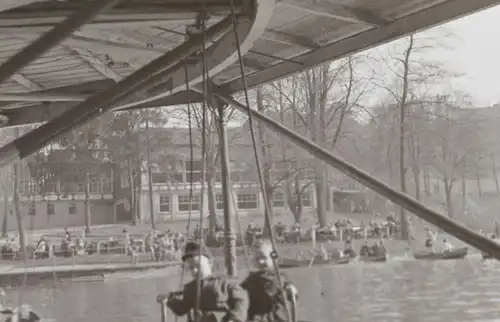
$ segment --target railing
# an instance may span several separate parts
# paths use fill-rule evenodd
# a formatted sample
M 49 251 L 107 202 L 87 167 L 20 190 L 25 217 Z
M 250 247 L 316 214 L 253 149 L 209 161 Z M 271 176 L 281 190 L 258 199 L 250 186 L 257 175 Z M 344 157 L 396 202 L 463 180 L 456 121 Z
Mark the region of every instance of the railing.
M 21 193 L 24 195 L 38 195 L 47 194 L 82 193 L 84 192 L 84 183 L 60 182 L 61 181 L 40 183 L 30 181 L 32 182 L 23 182 L 21 185 Z M 94 194 L 103 193 L 113 193 L 113 182 L 109 179 L 91 179 L 89 183 L 89 192 Z

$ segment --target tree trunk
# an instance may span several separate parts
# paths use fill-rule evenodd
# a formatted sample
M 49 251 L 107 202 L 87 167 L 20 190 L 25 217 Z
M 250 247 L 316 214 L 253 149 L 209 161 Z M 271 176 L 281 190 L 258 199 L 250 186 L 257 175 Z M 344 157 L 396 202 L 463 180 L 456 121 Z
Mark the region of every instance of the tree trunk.
M 324 168 L 321 163 L 318 159 L 315 166 L 315 186 L 317 207 L 316 207 L 318 219 L 319 226 L 324 228 L 327 224 L 326 204 L 327 202 L 326 190 L 325 177 L 325 173 Z
M 23 216 L 21 212 L 19 191 L 20 171 L 20 160 L 13 165 L 14 186 L 13 193 L 13 197 L 14 209 L 18 227 L 19 239 L 20 246 L 19 257 L 24 259 L 26 255 L 26 234 L 23 220 Z
M 208 164 L 206 176 L 207 186 L 208 208 L 209 212 L 209 232 L 213 232 L 217 226 L 218 222 L 217 215 L 216 199 L 215 184 L 215 177 L 216 171 L 214 167 Z
M 6 192 L 6 189 L 4 189 L 4 196 L 3 200 L 4 204 L 4 213 L 2 225 L 2 237 L 6 237 L 8 234 L 8 227 L 9 207 L 9 203 L 8 196 Z
M 409 82 L 410 56 L 413 49 L 413 35 L 410 35 L 409 39 L 410 41 L 405 53 L 403 64 L 403 83 L 401 96 L 399 109 L 400 113 L 399 125 L 399 175 L 401 192 L 406 193 L 406 170 L 405 157 L 406 149 L 405 145 L 406 135 L 406 127 L 405 122 L 407 98 L 408 94 Z M 405 208 L 400 207 L 401 237 L 404 240 L 409 240 L 408 223 Z
M 465 209 L 466 205 L 466 197 L 467 193 L 466 182 L 465 178 L 462 175 L 461 181 L 461 185 L 462 185 L 461 189 L 462 199 L 462 209 Z
M 132 223 L 132 225 L 137 225 L 137 215 L 136 208 L 135 187 L 135 181 L 134 181 L 132 165 L 130 161 L 131 160 L 127 160 L 127 166 L 128 176 L 130 195 L 129 200 L 130 204 L 130 208 Z
M 424 190 L 426 195 L 429 196 L 431 195 L 430 178 L 430 176 L 428 170 L 424 169 L 423 178 L 424 176 Z
M 85 226 L 85 233 L 87 234 L 91 232 L 91 221 L 90 200 L 90 186 L 89 173 L 87 172 L 85 173 L 84 188 L 84 206 Z
M 415 193 L 415 197 L 419 202 L 421 199 L 421 191 L 420 182 L 421 172 L 418 166 L 414 165 L 412 168 L 414 177 Z
M 148 189 L 149 207 L 150 215 L 151 227 L 154 231 L 156 229 L 155 220 L 154 206 L 153 193 L 152 170 L 151 161 L 151 144 L 149 126 L 149 121 L 147 118 L 146 123 L 146 135 L 147 143 L 146 141 L 147 147 L 147 162 L 148 184 Z
M 449 218 L 453 218 L 454 217 L 454 213 L 452 197 L 452 182 L 446 178 L 444 178 L 443 181 L 445 190 L 446 204 Z
M 478 192 L 479 196 L 482 196 L 483 195 L 481 183 L 481 179 L 477 171 L 475 173 L 477 184 Z
M 500 194 L 500 187 L 499 183 L 497 170 L 496 165 L 496 161 L 495 156 L 496 155 L 492 154 L 492 162 L 493 172 L 496 189 L 497 194 Z

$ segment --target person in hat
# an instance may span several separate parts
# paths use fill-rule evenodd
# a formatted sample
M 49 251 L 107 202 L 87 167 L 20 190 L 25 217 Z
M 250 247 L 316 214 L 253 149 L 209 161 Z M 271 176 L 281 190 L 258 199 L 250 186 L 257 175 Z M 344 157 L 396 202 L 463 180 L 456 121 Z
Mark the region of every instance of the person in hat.
M 267 240 L 260 239 L 253 247 L 253 253 L 256 264 L 256 270 L 250 273 L 248 277 L 240 284 L 249 293 L 249 305 L 248 318 L 252 321 L 258 321 L 283 322 L 288 321 L 287 306 L 287 302 L 296 303 L 298 296 L 297 289 L 285 275 L 281 274 L 280 279 L 284 284 L 283 286 L 279 284 L 273 260 L 273 248 L 271 242 Z
M 247 322 L 248 300 L 248 294 L 238 283 L 236 279 L 214 276 L 212 272 L 212 263 L 209 255 L 204 252 L 200 244 L 192 242 L 188 242 L 185 247 L 185 251 L 181 258 L 183 262 L 184 267 L 191 272 L 193 280 L 185 285 L 182 291 L 159 295 L 157 300 L 166 304 L 171 311 L 178 316 L 183 316 L 191 312 L 190 317 L 190 321 L 202 321 Z

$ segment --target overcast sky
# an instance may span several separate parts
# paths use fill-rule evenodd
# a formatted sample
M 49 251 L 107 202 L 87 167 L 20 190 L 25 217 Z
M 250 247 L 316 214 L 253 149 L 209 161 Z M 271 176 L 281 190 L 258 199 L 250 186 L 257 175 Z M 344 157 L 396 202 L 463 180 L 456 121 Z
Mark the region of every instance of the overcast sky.
M 450 66 L 460 72 L 467 74 L 454 84 L 472 95 L 476 104 L 485 105 L 492 105 L 500 102 L 500 38 L 497 38 L 500 30 L 500 6 L 492 8 L 446 24 L 439 28 L 443 28 L 454 33 L 459 38 L 453 43 L 454 53 L 446 57 L 449 61 Z

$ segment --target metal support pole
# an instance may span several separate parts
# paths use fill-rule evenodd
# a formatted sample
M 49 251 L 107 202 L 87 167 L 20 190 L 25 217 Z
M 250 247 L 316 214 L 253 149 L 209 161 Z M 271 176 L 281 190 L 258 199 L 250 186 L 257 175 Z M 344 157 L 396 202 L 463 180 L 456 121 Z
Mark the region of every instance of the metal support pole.
M 72 130 L 76 127 L 88 121 L 97 117 L 103 113 L 112 109 L 113 105 L 109 103 L 117 97 L 125 94 L 130 91 L 134 91 L 136 86 L 140 86 L 144 82 L 159 72 L 170 67 L 179 61 L 184 59 L 201 49 L 204 39 L 213 39 L 229 31 L 231 27 L 231 18 L 226 18 L 213 26 L 207 30 L 204 37 L 201 35 L 194 35 L 191 39 L 187 41 L 153 61 L 117 83 L 102 91 L 97 93 L 50 121 L 38 128 L 14 140 L 0 149 L 0 168 L 11 164 L 20 158 L 23 158 L 40 149 L 46 145 L 52 140 Z
M 253 117 L 274 131 L 284 136 L 316 157 L 334 168 L 341 171 L 355 180 L 423 219 L 436 226 L 459 239 L 500 260 L 500 245 L 490 239 L 423 205 L 413 198 L 392 188 L 388 185 L 355 166 L 347 162 L 301 135 L 296 133 L 273 119 L 257 111 L 247 107 L 235 100 L 229 95 L 222 93 L 217 88 L 212 88 L 212 93 L 227 103 L 245 113 L 249 110 Z
M 221 169 L 222 191 L 224 206 L 224 222 L 225 254 L 225 260 L 227 268 L 227 274 L 230 276 L 236 276 L 237 269 L 236 264 L 236 237 L 234 233 L 232 222 L 234 212 L 232 200 L 232 187 L 229 168 L 229 158 L 227 137 L 227 133 L 225 125 L 225 103 L 218 98 L 212 96 L 212 102 L 217 111 L 219 142 Z
M 45 34 L 29 45 L 24 48 L 17 54 L 11 57 L 0 66 L 0 84 L 4 82 L 17 72 L 26 66 L 47 51 L 57 45 L 75 31 L 85 24 L 90 21 L 102 11 L 116 4 L 120 0 L 93 0 L 85 8 L 75 13 L 57 25 L 50 31 Z
M 146 119 L 147 149 L 147 165 L 148 179 L 148 183 L 149 195 L 148 193 L 149 201 L 150 215 L 151 225 L 153 230 L 156 229 L 154 212 L 153 189 L 152 177 L 151 154 L 151 144 L 150 135 L 149 122 L 149 118 Z

